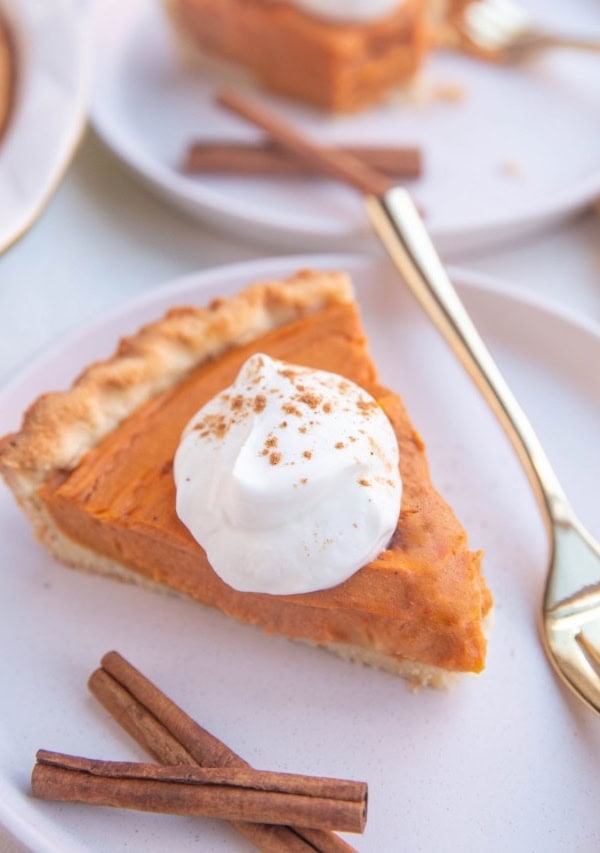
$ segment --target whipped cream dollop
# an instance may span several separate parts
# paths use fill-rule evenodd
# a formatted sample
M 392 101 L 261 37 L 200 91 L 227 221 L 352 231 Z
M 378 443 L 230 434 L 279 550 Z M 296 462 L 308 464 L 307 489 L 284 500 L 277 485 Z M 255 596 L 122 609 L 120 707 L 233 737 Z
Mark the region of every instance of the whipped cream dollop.
M 294 595 L 338 585 L 380 554 L 389 543 L 399 517 L 402 486 L 399 471 L 399 452 L 395 433 L 385 413 L 362 388 L 336 374 L 296 366 L 256 353 L 244 363 L 234 383 L 200 409 L 185 428 L 174 461 L 177 514 L 204 550 L 214 571 L 230 586 L 241 591 Z
M 339 22 L 361 22 L 377 20 L 390 14 L 403 4 L 403 0 L 287 0 L 298 8 L 316 17 Z

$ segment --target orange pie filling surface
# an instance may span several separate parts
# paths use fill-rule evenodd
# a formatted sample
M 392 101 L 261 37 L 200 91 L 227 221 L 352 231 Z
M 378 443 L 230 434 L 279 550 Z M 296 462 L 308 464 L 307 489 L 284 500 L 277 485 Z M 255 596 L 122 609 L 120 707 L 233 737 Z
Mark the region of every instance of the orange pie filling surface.
M 40 496 L 60 529 L 74 540 L 148 578 L 272 633 L 321 644 L 339 643 L 365 647 L 453 671 L 480 671 L 484 666 L 486 646 L 481 621 L 493 604 L 480 570 L 481 553 L 468 551 L 465 531 L 430 482 L 424 448 L 397 395 L 379 385 L 356 308 L 351 304 L 335 304 L 262 336 L 200 365 L 174 387 L 144 404 L 87 454 L 73 473 L 56 474 L 41 487 Z M 341 585 L 326 590 L 286 596 L 239 592 L 229 587 L 213 572 L 203 551 L 176 515 L 172 462 L 184 427 L 198 409 L 233 382 L 243 362 L 256 351 L 299 365 L 335 372 L 359 384 L 378 401 L 390 420 L 399 442 L 403 495 L 400 519 L 387 550 Z

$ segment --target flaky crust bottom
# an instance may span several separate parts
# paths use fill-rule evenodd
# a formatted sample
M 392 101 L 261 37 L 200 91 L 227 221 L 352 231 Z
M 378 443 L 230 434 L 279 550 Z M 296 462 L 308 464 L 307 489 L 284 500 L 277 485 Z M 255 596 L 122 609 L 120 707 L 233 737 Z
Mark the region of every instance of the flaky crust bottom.
M 110 577 L 128 583 L 136 584 L 148 590 L 185 598 L 186 596 L 147 578 L 122 564 L 98 554 L 66 537 L 55 524 L 41 502 L 36 515 L 38 520 L 37 536 L 47 549 L 59 562 L 72 568 Z M 318 646 L 352 663 L 369 666 L 406 679 L 413 688 L 429 687 L 442 688 L 449 687 L 459 675 L 444 669 L 405 658 L 396 657 L 377 650 L 344 643 L 315 644 L 308 640 L 303 640 L 307 645 Z M 202 606 L 201 602 L 194 601 Z

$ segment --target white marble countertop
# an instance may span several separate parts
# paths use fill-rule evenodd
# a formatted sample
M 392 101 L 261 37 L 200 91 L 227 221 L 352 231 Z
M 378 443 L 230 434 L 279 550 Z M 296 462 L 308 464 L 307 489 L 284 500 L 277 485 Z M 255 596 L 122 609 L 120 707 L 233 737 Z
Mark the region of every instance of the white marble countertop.
M 223 234 L 216 234 L 167 206 L 143 187 L 89 134 L 58 193 L 34 228 L 0 260 L 0 385 L 7 381 L 42 348 L 59 338 L 62 334 L 126 300 L 168 280 L 194 270 L 281 253 L 250 245 Z M 597 323 L 600 331 L 600 217 L 589 211 L 575 220 L 523 244 L 468 258 L 453 259 L 461 265 L 500 278 L 525 292 L 546 298 Z M 0 853 L 13 853 L 22 849 L 0 829 Z

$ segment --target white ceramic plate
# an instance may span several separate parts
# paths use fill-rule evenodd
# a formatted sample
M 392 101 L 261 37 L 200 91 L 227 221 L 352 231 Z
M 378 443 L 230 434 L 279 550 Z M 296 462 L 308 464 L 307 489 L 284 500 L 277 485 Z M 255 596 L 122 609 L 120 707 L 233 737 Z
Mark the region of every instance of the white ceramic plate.
M 427 85 L 448 81 L 465 87 L 463 103 L 389 104 L 351 117 L 330 117 L 264 93 L 259 97 L 316 139 L 329 142 L 416 143 L 425 149 L 425 177 L 413 183 L 414 191 L 427 212 L 430 228 L 440 250 L 457 253 L 520 237 L 575 212 L 600 194 L 600 105 L 599 92 L 600 61 L 594 56 L 566 52 L 549 54 L 521 70 L 488 66 L 460 56 L 439 56 L 429 63 L 423 75 Z M 213 92 L 227 75 L 213 67 L 183 69 L 166 19 L 158 0 L 104 0 L 98 7 L 97 35 L 98 75 L 92 112 L 93 124 L 107 144 L 146 181 L 170 201 L 214 225 L 233 229 L 247 238 L 306 249 L 306 245 L 352 245 L 367 241 L 368 227 L 362 205 L 352 191 L 327 181 L 182 176 L 176 167 L 188 142 L 196 138 L 254 139 L 254 130 L 212 105 Z M 594 0 L 572 0 L 567 16 L 562 0 L 528 0 L 527 5 L 542 19 L 562 28 L 600 34 L 600 10 Z
M 0 0 L 0 9 L 10 23 L 14 35 L 17 58 L 17 93 L 12 115 L 6 134 L 0 142 L 0 251 L 9 246 L 25 232 L 35 220 L 56 188 L 73 155 L 84 126 L 91 73 L 91 52 L 87 21 L 78 0 Z
M 0 396 L 0 433 L 16 426 L 21 411 L 39 391 L 66 385 L 83 362 L 109 353 L 118 337 L 177 303 L 203 303 L 215 295 L 232 293 L 254 279 L 284 275 L 301 266 L 347 268 L 353 274 L 373 350 L 385 381 L 401 392 L 428 445 L 434 479 L 469 530 L 471 545 L 486 549 L 485 571 L 497 601 L 487 669 L 481 677 L 464 677 L 448 692 L 411 693 L 405 683 L 381 672 L 353 666 L 319 650 L 268 636 L 194 603 L 74 572 L 54 564 L 37 543 L 5 487 L 0 488 L 0 649 L 0 820 L 35 851 L 248 850 L 231 829 L 219 823 L 31 801 L 28 795 L 29 774 L 38 746 L 101 758 L 139 758 L 143 756 L 87 693 L 86 679 L 106 650 L 117 647 L 203 724 L 258 767 L 367 779 L 370 787 L 370 816 L 365 836 L 357 841 L 360 851 L 433 850 L 472 851 L 597 851 L 600 839 L 598 822 L 600 723 L 555 681 L 540 647 L 535 627 L 547 556 L 543 528 L 525 479 L 493 417 L 393 272 L 385 265 L 351 257 L 303 257 L 250 263 L 195 275 L 154 291 L 61 342 L 17 378 Z M 591 529 L 599 530 L 597 425 L 600 417 L 600 336 L 594 328 L 463 273 L 455 274 L 465 301 L 537 427 L 567 489 Z

